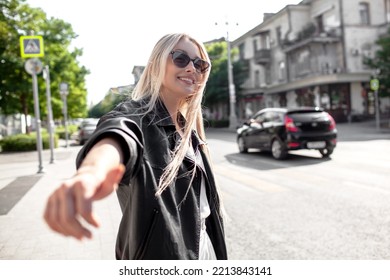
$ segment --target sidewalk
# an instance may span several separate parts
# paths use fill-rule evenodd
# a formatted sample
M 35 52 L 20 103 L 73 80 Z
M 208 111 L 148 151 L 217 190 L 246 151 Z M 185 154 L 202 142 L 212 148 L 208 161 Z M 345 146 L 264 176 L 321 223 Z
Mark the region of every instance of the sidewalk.
M 54 154 L 55 163 L 50 164 L 50 150 L 43 150 L 43 173 L 38 174 L 38 155 L 37 151 L 17 153 L 0 154 L 0 260 L 26 260 L 30 259 L 43 260 L 53 259 L 58 260 L 64 260 L 69 259 L 73 260 L 84 259 L 90 260 L 99 259 L 115 259 L 115 253 L 114 248 L 117 229 L 120 217 L 120 211 L 115 194 L 106 199 L 96 203 L 95 209 L 102 223 L 100 229 L 93 231 L 94 239 L 81 242 L 70 238 L 63 237 L 51 231 L 45 223 L 42 217 L 47 198 L 63 179 L 70 177 L 75 173 L 75 158 L 81 146 L 71 146 L 67 148 L 63 147 L 55 149 Z
M 362 122 L 342 123 L 337 123 L 338 137 L 338 141 L 358 141 L 371 140 L 386 139 L 390 139 L 390 126 L 385 126 L 384 124 L 390 123 L 390 120 L 383 120 L 380 128 L 378 129 L 376 126 L 376 120 L 371 120 Z
M 81 146 L 72 145 L 67 148 L 63 147 L 57 148 L 54 153 L 55 162 L 50 165 L 50 150 L 43 150 L 43 165 L 44 173 L 37 174 L 38 170 L 38 155 L 37 151 L 5 154 L 0 153 L 0 260 L 27 260 L 31 259 L 40 260 L 78 260 L 83 259 L 88 260 L 111 259 L 115 258 L 114 248 L 117 230 L 121 214 L 116 195 L 112 194 L 109 198 L 96 203 L 95 209 L 101 221 L 101 228 L 93 231 L 93 239 L 80 242 L 70 238 L 66 238 L 52 232 L 46 225 L 42 217 L 47 198 L 63 179 L 70 177 L 75 173 L 75 158 Z M 390 140 L 390 129 L 376 130 L 375 120 L 370 122 L 342 123 L 337 125 L 339 141 L 365 141 L 377 139 L 385 139 Z M 217 133 L 224 139 L 234 140 L 235 132 L 223 128 L 221 129 L 208 129 L 206 133 Z

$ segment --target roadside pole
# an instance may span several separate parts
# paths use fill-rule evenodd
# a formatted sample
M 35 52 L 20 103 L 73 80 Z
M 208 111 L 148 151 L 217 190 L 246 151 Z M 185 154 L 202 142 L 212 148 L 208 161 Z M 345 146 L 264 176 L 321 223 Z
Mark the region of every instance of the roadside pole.
M 50 146 L 50 163 L 54 163 L 54 124 L 52 111 L 51 102 L 50 78 L 50 76 L 49 66 L 47 65 L 46 65 L 43 71 L 44 77 L 46 81 L 46 94 L 47 100 L 48 120 L 48 128 L 50 140 L 49 142 Z
M 29 58 L 25 63 L 25 69 L 32 77 L 33 96 L 34 102 L 34 109 L 36 124 L 36 145 L 38 153 L 38 173 L 43 173 L 42 158 L 42 151 L 43 149 L 41 133 L 41 125 L 39 105 L 38 88 L 37 74 L 41 73 L 43 68 L 42 63 L 37 57 L 44 57 L 43 36 L 32 36 L 20 36 L 20 49 L 22 58 Z
M 34 109 L 36 125 L 36 145 L 38 153 L 38 159 L 39 163 L 38 168 L 38 173 L 43 173 L 42 158 L 42 151 L 43 149 L 41 133 L 41 128 L 40 111 L 39 106 L 38 87 L 37 76 L 42 70 L 42 64 L 40 60 L 36 58 L 31 58 L 26 61 L 25 66 L 26 71 L 32 76 L 33 95 L 34 103 Z
M 66 144 L 66 148 L 70 147 L 69 146 L 68 142 L 69 138 L 68 127 L 68 119 L 67 114 L 68 116 L 67 103 L 67 97 L 69 93 L 68 88 L 68 84 L 64 82 L 63 82 L 61 83 L 60 84 L 60 94 L 63 100 L 63 110 L 64 120 L 65 132 Z
M 379 80 L 376 78 L 370 80 L 370 84 L 371 90 L 375 91 L 374 92 L 375 100 L 375 109 L 376 123 L 376 127 L 377 131 L 380 131 L 380 116 L 379 97 L 378 91 L 379 87 Z

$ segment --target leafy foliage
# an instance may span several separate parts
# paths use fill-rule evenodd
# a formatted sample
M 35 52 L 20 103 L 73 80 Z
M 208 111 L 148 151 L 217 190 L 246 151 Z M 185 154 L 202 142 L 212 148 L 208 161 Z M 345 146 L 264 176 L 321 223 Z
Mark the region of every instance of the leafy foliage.
M 381 87 L 378 92 L 380 96 L 385 97 L 390 97 L 390 78 L 389 80 L 390 74 L 390 27 L 385 36 L 379 38 L 376 43 L 379 47 L 375 54 L 375 58 L 365 58 L 364 63 L 373 69 L 377 69 L 379 73 L 378 77 Z
M 33 151 L 37 150 L 37 139 L 35 133 L 31 133 L 30 135 L 20 134 L 8 136 L 0 140 L 0 146 L 2 152 L 14 152 L 29 151 Z M 48 133 L 42 133 L 42 149 L 50 149 L 50 139 Z M 56 133 L 54 136 L 54 147 L 58 147 L 59 136 Z
M 25 60 L 20 57 L 19 36 L 35 34 L 43 36 L 45 57 L 41 58 L 43 65 L 48 65 L 50 70 L 52 106 L 54 118 L 61 118 L 63 103 L 59 91 L 59 83 L 64 82 L 69 83 L 68 108 L 69 118 L 85 117 L 87 113 L 87 93 L 85 83 L 85 77 L 89 72 L 84 66 L 80 66 L 77 60 L 82 54 L 82 50 L 76 48 L 69 51 L 72 40 L 77 37 L 70 24 L 55 18 L 47 18 L 46 14 L 39 8 L 32 8 L 26 4 L 24 4 L 25 0 L 0 0 L 0 93 L 0 114 L 8 115 L 19 113 L 34 115 L 32 88 L 32 78 L 24 69 Z M 46 83 L 42 76 L 38 75 L 39 101 L 41 115 L 43 119 L 47 116 Z
M 228 69 L 228 58 L 227 43 L 224 41 L 219 41 L 207 45 L 206 48 L 210 57 L 212 64 L 211 72 L 208 80 L 205 94 L 204 101 L 205 106 L 210 107 L 219 103 L 224 103 L 229 104 L 229 92 Z M 239 62 L 232 62 L 233 70 L 233 78 L 236 90 L 236 94 L 239 96 L 240 90 L 240 86 L 243 82 L 245 78 L 245 74 L 243 70 L 243 65 Z M 237 53 L 237 49 L 232 49 L 231 56 L 234 57 Z
M 88 113 L 88 116 L 92 118 L 99 118 L 113 109 L 117 105 L 126 99 L 131 94 L 129 93 L 125 93 L 117 94 L 111 93 L 109 92 L 102 101 L 101 101 L 90 109 Z

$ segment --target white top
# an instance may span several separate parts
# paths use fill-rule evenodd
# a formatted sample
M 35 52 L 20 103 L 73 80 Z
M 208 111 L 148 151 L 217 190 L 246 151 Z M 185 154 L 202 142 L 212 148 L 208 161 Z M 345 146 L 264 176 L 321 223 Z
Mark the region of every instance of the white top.
M 202 172 L 201 184 L 200 195 L 200 211 L 201 225 L 199 245 L 199 260 L 217 260 L 216 255 L 212 243 L 208 234 L 206 230 L 206 226 L 205 222 L 207 218 L 211 212 L 207 198 L 206 192 L 205 173 Z M 196 165 L 200 167 L 203 170 L 205 170 L 202 158 L 198 150 L 194 156 L 193 149 L 188 149 L 191 151 L 191 155 L 195 160 Z
M 199 253 L 199 260 L 217 260 L 216 255 L 212 244 L 208 234 L 207 234 L 205 222 L 206 218 L 211 214 L 210 209 L 205 191 L 205 179 L 202 175 L 202 179 L 200 195 L 200 206 L 201 228 L 200 234 Z

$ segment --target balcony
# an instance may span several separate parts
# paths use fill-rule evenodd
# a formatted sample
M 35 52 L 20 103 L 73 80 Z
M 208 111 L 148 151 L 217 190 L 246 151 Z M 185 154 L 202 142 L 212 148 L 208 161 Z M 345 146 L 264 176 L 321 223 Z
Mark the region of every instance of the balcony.
M 260 50 L 256 50 L 255 53 L 255 63 L 264 65 L 270 63 L 271 59 L 271 54 L 270 49 L 262 49 Z
M 334 28 L 325 32 L 318 32 L 314 29 L 305 29 L 298 33 L 297 39 L 291 40 L 283 40 L 283 50 L 287 53 L 295 50 L 299 48 L 307 46 L 313 44 L 336 43 L 341 42 L 341 28 Z

